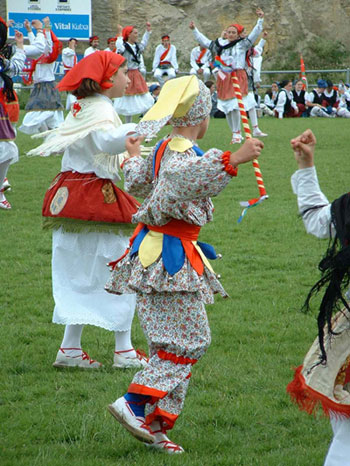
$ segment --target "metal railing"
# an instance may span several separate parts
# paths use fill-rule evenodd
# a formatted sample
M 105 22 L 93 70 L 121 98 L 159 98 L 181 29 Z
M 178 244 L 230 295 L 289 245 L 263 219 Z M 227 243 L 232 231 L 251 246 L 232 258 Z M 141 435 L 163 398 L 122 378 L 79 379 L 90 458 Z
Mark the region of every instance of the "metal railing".
M 332 73 L 341 74 L 345 74 L 345 83 L 350 83 L 350 68 L 346 68 L 342 69 L 337 69 L 309 70 L 305 70 L 306 76 L 313 74 L 320 74 L 324 75 Z M 301 69 L 296 69 L 292 70 L 262 70 L 260 74 L 265 75 L 299 75 Z M 22 82 L 18 82 L 14 84 L 17 89 L 32 89 L 34 85 L 24 86 Z M 56 81 L 62 80 L 63 75 L 56 73 Z M 189 71 L 179 71 L 178 74 L 181 75 L 185 75 L 189 74 Z M 261 88 L 266 88 L 271 86 L 271 82 L 270 84 L 261 84 Z M 316 83 L 309 82 L 309 87 L 315 87 Z M 153 74 L 150 70 L 148 73 L 147 71 L 147 76 L 153 76 Z

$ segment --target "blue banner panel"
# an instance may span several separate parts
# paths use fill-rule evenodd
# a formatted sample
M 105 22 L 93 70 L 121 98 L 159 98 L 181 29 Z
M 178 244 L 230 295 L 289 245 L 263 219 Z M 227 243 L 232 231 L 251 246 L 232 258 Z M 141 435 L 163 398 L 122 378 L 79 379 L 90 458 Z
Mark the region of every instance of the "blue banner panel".
M 60 40 L 67 40 L 73 37 L 82 40 L 88 40 L 90 35 L 90 20 L 89 15 L 59 14 L 51 14 L 49 15 L 53 31 Z M 48 14 L 38 13 L 21 13 L 9 12 L 9 19 L 13 19 L 15 23 L 13 28 L 9 28 L 9 37 L 14 37 L 14 33 L 15 29 L 21 31 L 26 38 L 27 32 L 24 27 L 24 20 L 27 19 L 31 22 L 34 19 L 42 20 Z

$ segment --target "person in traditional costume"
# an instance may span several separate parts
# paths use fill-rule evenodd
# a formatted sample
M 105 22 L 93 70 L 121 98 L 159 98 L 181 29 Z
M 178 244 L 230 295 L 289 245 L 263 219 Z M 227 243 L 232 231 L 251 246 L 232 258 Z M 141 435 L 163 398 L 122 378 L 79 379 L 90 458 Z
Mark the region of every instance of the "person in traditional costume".
M 113 107 L 112 98 L 122 95 L 129 83 L 125 58 L 118 54 L 104 51 L 99 51 L 81 60 L 73 69 L 68 72 L 57 86 L 60 91 L 72 92 L 78 99 L 73 106 L 64 123 L 56 130 L 39 135 L 47 138 L 43 144 L 32 150 L 27 154 L 46 156 L 64 151 L 60 173 L 54 179 L 45 196 L 43 207 L 44 227 L 53 229 L 52 270 L 53 295 L 55 303 L 53 322 L 65 325 L 64 337 L 53 365 L 58 368 L 77 367 L 88 369 L 100 368 L 101 364 L 88 356 L 81 346 L 81 335 L 85 325 L 94 325 L 115 332 L 114 368 L 143 367 L 147 359 L 135 351 L 131 342 L 131 328 L 135 305 L 135 296 L 131 294 L 123 296 L 113 296 L 103 291 L 108 275 L 107 262 L 124 251 L 127 241 L 126 232 L 130 230 L 131 216 L 136 212 L 139 205 L 135 199 L 114 185 L 119 179 L 120 153 L 124 151 L 126 134 L 134 130 L 135 124 L 123 125 Z
M 89 37 L 89 47 L 85 50 L 84 55 L 84 57 L 96 52 L 99 50 L 99 37 L 96 35 Z
M 271 110 L 274 111 L 275 107 L 275 102 L 277 95 L 279 91 L 279 83 L 274 81 L 271 85 L 271 89 L 269 89 L 266 93 L 264 97 L 264 102 L 267 107 Z
M 33 61 L 29 70 L 28 84 L 33 80 L 34 86 L 27 104 L 25 108 L 27 112 L 19 129 L 22 133 L 33 134 L 58 127 L 64 120 L 60 96 L 55 86 L 55 73 L 54 75 L 55 62 L 62 48 L 61 42 L 57 38 L 51 29 L 49 16 L 43 19 L 45 29 L 46 47 L 43 55 Z M 31 44 L 34 40 L 34 35 L 32 31 L 27 35 Z
M 141 42 L 137 42 L 138 36 L 138 29 L 134 26 L 127 26 L 122 29 L 122 34 L 117 40 L 116 45 L 118 53 L 122 54 L 127 59 L 128 69 L 128 75 L 130 83 L 123 96 L 114 100 L 114 106 L 118 114 L 125 116 L 126 123 L 131 122 L 133 115 L 137 115 L 145 113 L 154 103 L 153 99 L 149 92 L 147 84 L 140 71 L 141 61 L 141 54 L 145 49 L 148 43 L 151 33 L 151 25 L 147 21 L 146 26 L 146 30 L 142 38 Z
M 23 34 L 15 30 L 15 39 L 16 47 L 7 43 L 8 26 L 1 16 L 0 18 L 0 188 L 0 209 L 8 210 L 11 209 L 11 205 L 6 198 L 5 193 L 9 186 L 8 181 L 4 184 L 10 164 L 12 164 L 18 161 L 18 149 L 15 143 L 16 133 L 13 123 L 19 120 L 19 107 L 17 97 L 13 89 L 13 85 L 12 76 L 20 73 L 23 69 L 26 57 L 24 52 L 23 39 Z
M 126 191 L 145 199 L 132 221 L 138 223 L 126 252 L 120 259 L 111 264 L 113 271 L 105 289 L 111 293 L 136 293 L 138 316 L 149 346 L 150 356 L 149 364 L 133 378 L 126 394 L 108 406 L 111 414 L 138 439 L 168 453 L 180 454 L 184 449 L 167 438 L 167 431 L 172 429 L 182 410 L 193 366 L 205 353 L 210 343 L 210 331 L 204 304 L 212 303 L 215 292 L 227 296 L 208 260 L 217 257 L 213 246 L 197 241 L 200 228 L 213 219 L 213 206 L 210 196 L 217 196 L 237 173 L 238 165 L 258 157 L 264 144 L 256 139 L 248 140 L 235 154 L 212 148 L 205 153 L 197 145 L 196 140 L 202 138 L 206 132 L 210 120 L 211 98 L 209 89 L 195 76 L 186 76 L 166 82 L 155 104 L 140 122 L 136 129 L 139 134 L 152 137 L 168 122 L 173 128 L 171 134 L 157 144 L 154 151 L 146 159 L 140 158 L 139 137 L 127 141 L 129 156 L 123 164 Z
M 280 89 L 275 99 L 275 107 L 274 112 L 276 117 L 280 119 L 287 118 L 297 117 L 299 113 L 299 109 L 293 97 L 292 89 L 293 85 L 291 80 L 285 80 L 280 83 Z
M 34 19 L 30 24 L 28 20 L 24 21 L 25 28 L 31 30 L 31 25 L 37 30 L 37 36 L 31 45 L 23 45 L 22 40 L 18 52 L 8 46 L 3 46 L 4 50 L 2 53 L 5 59 L 8 60 L 6 56 L 12 54 L 10 62 L 6 65 L 10 67 L 3 71 L 8 84 L 5 84 L 2 96 L 7 95 L 5 103 L 1 98 L 1 102 L 6 106 L 9 120 L 12 126 L 12 130 L 8 133 L 9 138 L 5 137 L 6 140 L 13 142 L 10 144 L 2 144 L 3 148 L 2 154 L 0 157 L 0 163 L 5 163 L 5 158 L 7 166 L 3 165 L 2 170 L 5 174 L 3 181 L 0 185 L 0 198 L 1 208 L 6 209 L 12 208 L 5 196 L 5 192 L 11 189 L 11 185 L 6 175 L 10 163 L 15 163 L 18 159 L 18 151 L 15 145 L 12 138 L 17 136 L 15 126 L 19 118 L 19 108 L 17 96 L 12 84 L 8 80 L 19 71 L 23 70 L 22 62 L 23 50 L 26 58 L 36 59 L 44 52 L 45 46 L 45 40 L 42 27 L 42 21 Z M 2 26 L 1 41 L 3 41 L 5 36 L 5 31 L 7 36 L 4 26 Z M 10 20 L 4 25 L 8 27 L 13 27 L 14 21 Z M 8 98 L 12 99 L 12 93 L 15 100 L 7 101 Z M 16 39 L 20 38 L 17 34 Z M 9 91 L 10 87 L 13 91 Z M 0 172 L 0 179 L 2 175 Z
M 175 78 L 179 68 L 177 60 L 177 54 L 176 47 L 170 43 L 170 36 L 166 34 L 161 37 L 162 43 L 157 46 L 154 57 L 152 69 L 153 74 L 154 78 L 158 81 L 161 87 L 165 84 L 164 76 L 167 76 L 167 79 L 171 79 Z
M 350 278 L 350 255 L 349 251 L 350 233 L 349 229 L 350 213 L 350 194 L 346 193 L 331 203 L 322 192 L 320 188 L 314 163 L 314 154 L 316 138 L 310 129 L 291 141 L 298 167 L 291 180 L 294 193 L 297 195 L 298 207 L 307 232 L 319 238 L 330 238 L 328 248 L 325 255 L 318 265 L 322 275 L 309 292 L 304 307 L 309 310 L 311 297 L 324 290 L 318 314 L 318 337 L 314 342 L 306 356 L 302 365 L 296 369 L 294 380 L 287 386 L 287 391 L 302 410 L 312 414 L 320 407 L 330 419 L 334 435 L 323 466 L 350 466 L 350 310 L 347 293 L 343 293 L 348 289 Z M 310 463 L 305 459 L 305 464 Z
M 300 117 L 306 112 L 306 104 L 305 100 L 306 92 L 304 88 L 304 84 L 302 80 L 299 80 L 295 82 L 293 92 L 292 90 L 293 98 L 293 99 L 296 104 L 298 108 L 299 112 L 297 116 Z
M 261 57 L 265 40 L 261 39 L 257 45 L 250 48 L 246 53 L 246 62 L 245 67 L 248 79 L 248 94 L 246 97 L 245 106 L 253 129 L 254 137 L 265 137 L 269 135 L 261 131 L 258 125 L 257 107 L 259 106 L 257 91 L 257 89 L 260 85 L 259 78 L 260 80 L 260 74 L 259 63 L 255 63 L 254 60 Z M 246 37 L 245 30 L 241 35 L 242 39 Z
M 240 143 L 243 138 L 241 134 L 240 123 L 240 116 L 238 102 L 235 96 L 234 89 L 231 78 L 231 73 L 235 71 L 239 82 L 245 108 L 247 112 L 251 109 L 255 107 L 255 100 L 252 96 L 248 94 L 248 82 L 246 70 L 246 54 L 263 30 L 263 20 L 264 14 L 261 9 L 257 9 L 257 14 L 259 18 L 256 25 L 247 37 L 241 38 L 244 27 L 238 24 L 232 24 L 226 28 L 226 38 L 219 37 L 215 40 L 210 40 L 196 28 L 193 20 L 190 24 L 190 29 L 192 29 L 196 42 L 209 49 L 212 53 L 213 58 L 216 62 L 220 62 L 220 70 L 216 69 L 217 75 L 218 109 L 224 112 L 229 126 L 232 133 L 231 143 Z M 261 136 L 259 128 L 255 127 L 253 131 L 253 136 Z
M 211 52 L 206 48 L 199 45 L 199 46 L 193 48 L 191 52 L 190 59 L 190 63 L 191 67 L 190 74 L 197 75 L 198 77 L 202 77 L 204 82 L 210 80 L 211 70 L 211 65 L 212 59 Z
M 330 115 L 327 111 L 327 109 L 322 105 L 324 100 L 324 92 L 327 88 L 327 84 L 326 80 L 322 79 L 318 79 L 317 83 L 317 87 L 310 92 L 307 93 L 305 99 L 308 110 L 308 114 L 312 117 L 323 117 L 330 118 L 334 116 L 333 114 Z
M 76 38 L 71 38 L 68 42 L 68 46 L 62 50 L 62 61 L 64 69 L 64 75 L 68 72 L 76 65 L 77 61 L 76 47 L 78 42 Z M 72 104 L 77 100 L 72 93 L 67 93 L 66 106 L 66 110 L 70 110 Z
M 117 37 L 111 37 L 107 39 L 107 48 L 106 46 L 105 51 L 116 52 L 116 43 Z

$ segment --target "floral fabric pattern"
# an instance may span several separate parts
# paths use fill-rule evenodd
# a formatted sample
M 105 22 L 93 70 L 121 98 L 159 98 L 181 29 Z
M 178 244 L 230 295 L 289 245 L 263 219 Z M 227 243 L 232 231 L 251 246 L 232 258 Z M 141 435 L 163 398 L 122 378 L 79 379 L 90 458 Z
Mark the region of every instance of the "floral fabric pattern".
M 172 414 L 179 415 L 182 410 L 192 368 L 192 364 L 177 364 L 170 360 L 161 359 L 156 352 L 162 350 L 175 355 L 197 360 L 201 358 L 210 344 L 210 330 L 204 306 L 198 293 L 176 292 L 169 293 L 137 294 L 137 306 L 139 320 L 148 342 L 150 360 L 148 365 L 134 376 L 132 383 L 156 389 L 168 393 L 162 398 L 153 403 L 146 406 L 146 414 L 152 418 L 151 414 L 157 409 Z

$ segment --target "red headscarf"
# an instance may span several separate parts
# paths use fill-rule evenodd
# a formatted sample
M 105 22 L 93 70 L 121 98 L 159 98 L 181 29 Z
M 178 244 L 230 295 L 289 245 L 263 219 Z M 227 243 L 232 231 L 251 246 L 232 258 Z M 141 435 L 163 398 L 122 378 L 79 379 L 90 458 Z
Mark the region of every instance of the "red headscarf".
M 122 32 L 122 36 L 124 41 L 127 41 L 130 34 L 133 31 L 134 27 L 135 26 L 127 26 L 123 28 Z
M 244 30 L 244 26 L 243 26 L 239 24 L 231 24 L 227 27 L 235 27 L 237 30 L 238 35 L 240 35 Z
M 115 53 L 111 53 L 107 51 L 98 51 L 84 58 L 66 74 L 57 86 L 56 86 L 59 91 L 72 91 L 78 88 L 81 84 L 84 78 L 89 78 L 95 81 L 104 89 L 110 88 L 113 84 L 109 81 L 112 76 L 126 60 L 123 56 Z

